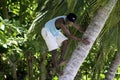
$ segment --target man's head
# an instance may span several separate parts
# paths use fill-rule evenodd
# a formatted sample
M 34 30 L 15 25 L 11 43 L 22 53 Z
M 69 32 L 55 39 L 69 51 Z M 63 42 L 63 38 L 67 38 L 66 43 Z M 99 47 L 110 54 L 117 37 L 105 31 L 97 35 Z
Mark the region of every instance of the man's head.
M 77 17 L 74 13 L 69 13 L 66 18 L 67 19 L 66 22 L 67 25 L 71 25 L 76 21 Z
M 77 16 L 73 13 L 69 13 L 67 16 L 67 20 L 72 21 L 70 22 L 75 22 L 77 18 Z

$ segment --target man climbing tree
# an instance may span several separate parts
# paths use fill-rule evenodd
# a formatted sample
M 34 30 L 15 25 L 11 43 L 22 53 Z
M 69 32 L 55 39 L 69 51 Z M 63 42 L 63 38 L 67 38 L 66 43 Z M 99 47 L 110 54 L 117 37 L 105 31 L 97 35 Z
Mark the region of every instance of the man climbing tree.
M 41 33 L 45 41 L 48 48 L 48 50 L 52 52 L 53 63 L 55 68 L 58 73 L 59 71 L 58 67 L 57 54 L 57 50 L 61 45 L 61 54 L 59 62 L 59 65 L 63 64 L 64 62 L 65 64 L 64 56 L 66 52 L 68 45 L 68 38 L 83 42 L 83 43 L 87 45 L 88 43 L 89 45 L 89 41 L 86 39 L 79 38 L 70 33 L 69 29 L 66 27 L 71 26 L 72 26 L 76 29 L 81 32 L 83 32 L 86 30 L 84 29 L 77 24 L 75 22 L 77 18 L 77 17 L 74 13 L 70 13 L 66 16 L 59 16 L 55 18 L 50 20 L 46 23 L 44 28 L 42 29 Z

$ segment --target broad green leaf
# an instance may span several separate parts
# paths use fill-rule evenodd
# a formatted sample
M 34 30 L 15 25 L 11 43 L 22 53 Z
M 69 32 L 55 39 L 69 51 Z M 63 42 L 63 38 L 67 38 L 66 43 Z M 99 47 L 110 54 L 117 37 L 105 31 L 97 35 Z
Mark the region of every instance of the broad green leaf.
M 0 22 L 0 29 L 4 31 L 5 29 L 5 25 L 4 24 Z

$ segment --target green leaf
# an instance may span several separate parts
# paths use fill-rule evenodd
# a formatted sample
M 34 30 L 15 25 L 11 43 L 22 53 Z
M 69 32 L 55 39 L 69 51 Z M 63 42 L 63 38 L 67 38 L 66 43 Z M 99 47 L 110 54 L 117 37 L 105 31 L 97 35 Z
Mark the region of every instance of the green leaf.
M 1 31 L 0 32 L 0 42 L 5 43 L 6 41 L 4 33 Z
M 0 23 L 0 29 L 4 31 L 5 29 L 5 25 L 2 23 Z

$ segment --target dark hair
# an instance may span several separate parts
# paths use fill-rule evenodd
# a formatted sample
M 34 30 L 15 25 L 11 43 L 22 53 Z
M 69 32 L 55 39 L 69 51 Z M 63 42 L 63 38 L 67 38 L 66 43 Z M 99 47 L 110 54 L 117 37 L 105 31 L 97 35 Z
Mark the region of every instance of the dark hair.
M 67 15 L 67 19 L 72 22 L 75 22 L 77 18 L 77 17 L 74 13 L 70 13 Z

